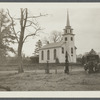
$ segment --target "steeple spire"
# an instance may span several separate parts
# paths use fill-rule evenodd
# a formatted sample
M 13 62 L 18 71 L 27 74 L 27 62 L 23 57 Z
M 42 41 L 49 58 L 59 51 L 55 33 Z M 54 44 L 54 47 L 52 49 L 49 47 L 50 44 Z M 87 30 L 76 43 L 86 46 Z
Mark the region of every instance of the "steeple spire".
M 64 34 L 70 34 L 68 33 L 73 34 L 73 30 L 70 25 L 69 14 L 67 9 L 67 20 L 66 25 L 64 30 Z
M 67 11 L 67 26 L 70 26 L 69 15 L 68 9 Z

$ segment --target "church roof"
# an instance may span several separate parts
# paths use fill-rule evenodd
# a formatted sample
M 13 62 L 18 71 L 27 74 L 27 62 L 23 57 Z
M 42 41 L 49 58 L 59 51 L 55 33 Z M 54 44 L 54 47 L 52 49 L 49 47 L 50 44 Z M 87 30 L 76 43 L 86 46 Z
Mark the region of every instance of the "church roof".
M 42 49 L 46 49 L 53 48 L 61 47 L 65 42 L 57 42 L 55 43 L 50 43 L 42 47 L 40 50 Z

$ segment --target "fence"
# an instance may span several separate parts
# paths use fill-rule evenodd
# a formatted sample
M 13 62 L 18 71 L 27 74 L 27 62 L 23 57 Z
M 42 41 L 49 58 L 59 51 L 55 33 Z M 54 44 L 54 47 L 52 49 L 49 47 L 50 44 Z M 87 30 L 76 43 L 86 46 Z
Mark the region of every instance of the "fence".
M 26 70 L 37 70 L 35 69 L 44 70 L 46 68 L 47 64 L 45 63 L 41 64 L 37 63 L 39 64 L 33 64 L 29 63 L 31 64 L 23 64 L 23 69 Z M 0 71 L 7 70 L 5 71 L 13 70 L 17 70 L 18 68 L 18 64 L 12 64 L 6 63 L 8 64 L 0 64 Z M 64 63 L 60 64 L 56 64 L 52 63 L 53 64 L 49 63 L 49 68 L 52 69 L 57 69 L 55 68 L 59 69 L 63 69 L 65 65 Z M 74 67 L 79 67 L 82 65 L 80 64 L 76 64 L 74 63 L 72 64 L 73 63 L 69 64 L 69 66 Z

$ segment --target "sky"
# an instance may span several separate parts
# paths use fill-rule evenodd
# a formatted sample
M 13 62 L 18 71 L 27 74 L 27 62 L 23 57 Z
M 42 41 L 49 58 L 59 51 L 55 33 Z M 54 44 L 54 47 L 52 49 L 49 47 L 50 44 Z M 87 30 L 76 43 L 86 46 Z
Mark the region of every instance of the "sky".
M 12 16 L 16 17 L 16 18 L 20 16 L 20 8 L 28 8 L 29 14 L 32 15 L 37 15 L 41 13 L 42 14 L 48 14 L 47 16 L 39 18 L 37 20 L 42 28 L 43 28 L 42 32 L 39 33 L 38 36 L 37 36 L 33 38 L 29 38 L 24 45 L 23 50 L 23 54 L 24 52 L 26 56 L 32 56 L 34 51 L 36 42 L 40 39 L 41 41 L 44 37 L 48 37 L 52 31 L 56 30 L 58 31 L 62 31 L 62 33 L 66 25 L 67 15 L 67 10 L 69 11 L 69 15 L 70 23 L 71 27 L 74 29 L 73 32 L 75 35 L 75 45 L 77 48 L 77 54 L 85 54 L 83 53 L 88 52 L 92 49 L 93 49 L 98 52 L 100 52 L 100 15 L 100 3 L 63 3 L 5 3 L 0 3 L 0 8 L 4 8 L 4 9 L 8 8 Z M 13 45 L 13 46 L 17 51 L 17 45 Z M 16 25 L 16 30 L 21 27 L 17 26 Z M 31 31 L 32 31 L 32 29 L 28 30 Z

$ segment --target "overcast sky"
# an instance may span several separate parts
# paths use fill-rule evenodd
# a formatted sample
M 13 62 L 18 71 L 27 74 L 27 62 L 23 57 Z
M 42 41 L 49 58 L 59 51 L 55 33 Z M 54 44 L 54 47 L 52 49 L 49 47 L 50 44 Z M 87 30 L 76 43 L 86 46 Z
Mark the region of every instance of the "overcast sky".
M 39 18 L 38 21 L 41 27 L 44 28 L 43 33 L 40 33 L 38 37 L 33 38 L 29 38 L 25 44 L 24 45 L 23 52 L 24 52 L 26 56 L 32 56 L 33 51 L 34 53 L 35 44 L 38 39 L 42 39 L 46 36 L 48 36 L 53 30 L 62 31 L 62 33 L 64 28 L 65 28 L 67 17 L 67 9 L 69 10 L 69 14 L 70 24 L 73 29 L 74 29 L 73 32 L 75 35 L 75 44 L 77 48 L 77 54 L 82 54 L 89 51 L 93 48 L 95 51 L 100 52 L 100 3 L 95 4 L 91 3 L 93 4 L 86 3 L 88 4 L 83 3 L 81 4 L 73 3 L 75 4 L 67 3 L 23 3 L 18 3 L 14 4 L 11 3 L 7 4 L 0 4 L 0 7 L 3 8 L 7 8 L 9 9 L 12 16 L 14 16 L 18 17 L 20 14 L 20 8 L 28 8 L 30 14 L 37 15 L 41 13 L 44 14 L 48 14 L 48 16 Z M 15 45 L 14 48 L 16 48 Z

